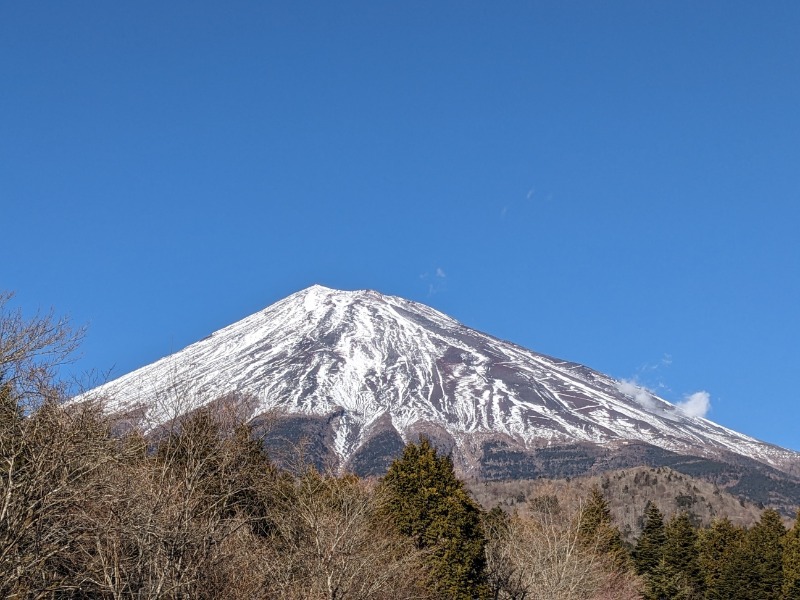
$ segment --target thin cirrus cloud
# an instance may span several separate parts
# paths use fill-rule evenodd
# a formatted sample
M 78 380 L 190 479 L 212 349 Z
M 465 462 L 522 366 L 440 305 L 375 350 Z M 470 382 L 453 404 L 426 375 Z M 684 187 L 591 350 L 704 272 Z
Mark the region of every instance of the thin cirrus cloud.
M 420 279 L 427 283 L 428 291 L 428 295 L 431 296 L 445 290 L 446 286 L 446 281 L 447 275 L 442 267 L 436 267 L 433 274 L 426 272 L 420 275 Z
M 511 204 L 507 204 L 502 207 L 500 211 L 500 218 L 503 219 L 507 216 L 511 207 L 520 203 L 514 199 Z M 530 201 L 534 197 L 535 189 L 531 188 L 525 196 L 526 201 Z

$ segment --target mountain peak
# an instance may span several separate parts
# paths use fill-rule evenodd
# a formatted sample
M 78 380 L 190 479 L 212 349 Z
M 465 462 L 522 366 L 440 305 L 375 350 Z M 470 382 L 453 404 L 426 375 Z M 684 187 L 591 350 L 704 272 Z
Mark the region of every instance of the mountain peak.
M 393 449 L 423 432 L 455 450 L 466 466 L 490 444 L 500 443 L 527 452 L 552 445 L 575 443 L 611 447 L 636 441 L 669 451 L 706 456 L 734 453 L 777 466 L 798 456 L 704 420 L 687 416 L 665 400 L 651 396 L 644 404 L 620 382 L 586 367 L 533 352 L 466 327 L 432 307 L 369 290 L 342 291 L 315 284 L 180 351 L 98 388 L 94 393 L 108 398 L 109 409 L 119 413 L 134 411 L 147 415 L 142 426 L 151 428 L 176 413 L 166 399 L 180 397 L 185 410 L 231 395 L 249 398 L 253 416 L 274 411 L 325 424 L 320 441 L 341 464 L 352 464 L 377 437 Z
M 301 300 L 306 310 L 311 310 L 328 302 L 335 302 L 340 304 L 366 300 L 380 301 L 390 297 L 371 289 L 344 290 L 332 288 L 319 284 L 314 284 L 291 295 L 284 300 L 289 302 Z

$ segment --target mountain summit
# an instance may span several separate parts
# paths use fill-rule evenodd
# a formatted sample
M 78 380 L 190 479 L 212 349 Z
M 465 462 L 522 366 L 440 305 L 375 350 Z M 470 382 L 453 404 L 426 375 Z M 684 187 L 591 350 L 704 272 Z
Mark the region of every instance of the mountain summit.
M 748 437 L 699 417 L 691 416 L 667 401 L 581 365 L 543 355 L 474 330 L 425 305 L 372 291 L 339 291 L 316 285 L 294 294 L 167 357 L 110 382 L 90 393 L 105 398 L 113 413 L 137 415 L 143 428 L 151 428 L 182 412 L 221 398 L 243 398 L 251 419 L 278 414 L 279 430 L 284 437 L 304 437 L 317 458 L 365 474 L 381 472 L 406 441 L 415 441 L 421 432 L 452 453 L 463 472 L 481 477 L 534 476 L 543 472 L 542 460 L 566 460 L 568 472 L 586 470 L 600 462 L 625 466 L 624 456 L 690 456 L 723 461 L 752 460 L 785 471 L 798 465 L 798 454 Z

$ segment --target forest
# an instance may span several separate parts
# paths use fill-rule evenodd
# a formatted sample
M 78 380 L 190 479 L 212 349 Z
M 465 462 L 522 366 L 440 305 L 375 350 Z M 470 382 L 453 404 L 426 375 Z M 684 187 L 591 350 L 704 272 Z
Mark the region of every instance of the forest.
M 299 452 L 294 464 L 278 463 L 263 449 L 270 428 L 252 429 L 235 403 L 218 401 L 184 413 L 179 396 L 168 401 L 175 413 L 165 426 L 146 435 L 105 411 L 101 402 L 72 402 L 58 369 L 79 344 L 81 333 L 50 314 L 26 319 L 2 302 L 0 314 L 0 597 L 86 599 L 280 598 L 293 599 L 550 599 L 554 600 L 713 599 L 779 600 L 800 598 L 800 528 L 796 520 L 789 528 L 775 510 L 765 509 L 753 527 L 738 527 L 723 517 L 702 528 L 685 512 L 666 520 L 655 505 L 646 506 L 642 532 L 633 543 L 624 541 L 599 486 L 583 497 L 549 494 L 528 498 L 526 512 L 479 506 L 456 475 L 452 461 L 425 438 L 409 444 L 383 477 L 365 480 L 347 474 L 323 473 L 305 465 Z

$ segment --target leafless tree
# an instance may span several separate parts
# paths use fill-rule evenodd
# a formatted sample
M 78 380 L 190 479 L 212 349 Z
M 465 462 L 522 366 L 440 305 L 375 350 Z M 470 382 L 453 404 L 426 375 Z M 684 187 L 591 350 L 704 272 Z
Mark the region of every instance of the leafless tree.
M 368 600 L 419 598 L 426 597 L 421 584 L 423 579 L 421 555 L 408 541 L 393 533 L 389 524 L 379 521 L 381 494 L 353 477 L 328 477 L 308 469 L 301 477 L 287 481 L 282 493 L 282 510 L 274 536 L 273 559 L 270 563 L 269 586 L 270 596 L 289 599 Z
M 13 293 L 0 291 L 0 383 L 13 391 L 13 398 L 21 410 L 27 414 L 47 400 L 63 400 L 63 386 L 59 385 L 56 370 L 60 366 L 70 361 L 84 334 L 84 329 L 72 327 L 67 317 L 58 317 L 52 312 L 25 317 L 20 309 L 11 308 Z
M 568 503 L 541 502 L 536 510 L 525 516 L 513 515 L 501 526 L 490 529 L 490 539 L 487 545 L 487 565 L 495 597 L 510 600 L 523 600 L 543 598 L 550 600 L 631 600 L 640 597 L 635 577 L 619 569 L 592 544 L 587 544 L 580 532 L 580 505 L 570 507 Z
M 104 465 L 114 459 L 112 445 L 98 407 L 90 403 L 68 409 L 63 408 L 64 387 L 58 383 L 56 368 L 68 361 L 83 332 L 71 329 L 67 320 L 54 317 L 52 313 L 25 319 L 20 311 L 9 309 L 10 294 L 0 294 L 0 597 L 48 598 L 55 589 L 69 585 L 70 572 L 64 561 L 81 538 L 81 526 L 78 518 L 83 498 L 92 494 Z
M 167 434 L 161 436 L 156 448 L 148 450 L 148 441 L 134 433 L 124 440 L 125 461 L 107 480 L 109 486 L 102 502 L 90 513 L 97 536 L 93 544 L 85 546 L 83 559 L 87 567 L 85 584 L 110 598 L 255 598 L 264 584 L 252 559 L 263 554 L 264 543 L 252 532 L 259 513 L 251 505 L 259 503 L 257 483 L 271 476 L 269 465 L 247 428 L 237 421 L 230 420 L 227 412 L 205 408 L 182 417 Z M 241 570 L 248 567 L 248 577 L 242 577 Z

